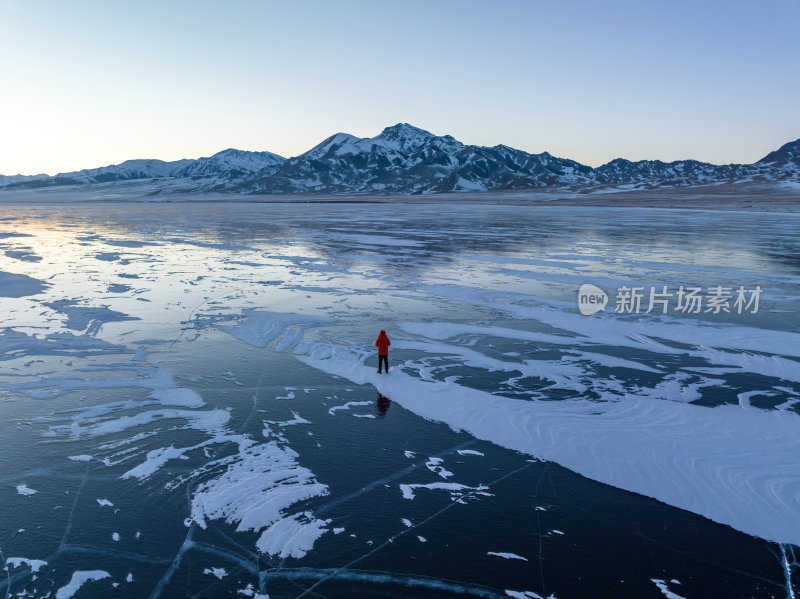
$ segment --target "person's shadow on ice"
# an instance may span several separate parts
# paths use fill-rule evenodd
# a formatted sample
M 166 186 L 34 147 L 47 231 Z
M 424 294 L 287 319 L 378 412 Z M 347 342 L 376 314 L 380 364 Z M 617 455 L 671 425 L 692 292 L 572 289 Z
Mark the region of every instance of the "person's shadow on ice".
M 379 393 L 376 403 L 376 408 L 377 414 L 379 418 L 384 418 L 390 407 L 392 403 L 390 399 L 386 397 Z

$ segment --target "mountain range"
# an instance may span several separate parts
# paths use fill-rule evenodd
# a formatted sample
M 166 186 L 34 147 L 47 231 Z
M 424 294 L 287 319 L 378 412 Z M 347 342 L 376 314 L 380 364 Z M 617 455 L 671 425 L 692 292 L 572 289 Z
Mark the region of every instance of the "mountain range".
M 337 133 L 301 155 L 288 159 L 267 151 L 257 152 L 228 149 L 208 157 L 167 162 L 159 160 L 129 160 L 117 165 L 58 174 L 26 176 L 0 176 L 0 191 L 59 186 L 86 186 L 128 181 L 145 181 L 155 184 L 153 193 L 214 191 L 247 194 L 362 194 L 367 193 L 422 194 L 467 191 L 516 190 L 545 187 L 647 189 L 745 181 L 800 182 L 800 139 L 786 144 L 753 164 L 716 165 L 692 160 L 665 162 L 657 160 L 631 161 L 619 158 L 596 168 L 546 153 L 533 154 L 503 145 L 488 147 L 463 144 L 449 135 L 439 136 L 404 123 L 385 128 L 376 137 L 360 138 L 344 133 Z

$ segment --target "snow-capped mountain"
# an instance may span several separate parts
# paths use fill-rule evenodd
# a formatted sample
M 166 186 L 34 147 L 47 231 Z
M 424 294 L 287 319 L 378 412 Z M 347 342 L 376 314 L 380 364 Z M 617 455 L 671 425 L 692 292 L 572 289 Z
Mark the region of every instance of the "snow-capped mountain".
M 623 186 L 629 189 L 686 186 L 739 181 L 800 181 L 800 140 L 788 143 L 753 164 L 717 165 L 691 160 L 666 163 L 658 160 L 631 161 L 619 158 L 597 168 L 588 167 L 572 160 L 555 157 L 546 152 L 533 154 L 503 145 L 488 147 L 463 144 L 449 135 L 439 136 L 403 122 L 385 129 L 375 137 L 361 138 L 345 133 L 336 133 L 301 155 L 287 159 L 270 152 L 254 152 L 229 149 L 205 158 L 167 162 L 156 160 L 130 160 L 117 165 L 49 176 L 45 175 L 0 177 L 0 190 L 65 185 L 86 185 L 139 180 L 155 182 L 154 193 L 219 191 L 262 194 L 279 193 L 390 193 L 409 194 L 466 191 L 509 190 L 543 187 L 594 187 Z
M 305 192 L 348 193 L 378 192 L 419 193 L 499 189 L 518 189 L 560 184 L 565 185 L 590 182 L 592 169 L 573 161 L 553 157 L 547 153 L 531 154 L 504 146 L 486 147 L 466 145 L 448 135 L 438 136 L 407 124 L 397 124 L 370 138 L 359 138 L 343 133 L 335 134 L 302 155 L 288 160 L 274 173 L 260 173 L 259 177 L 236 186 L 234 190 L 247 193 L 301 193 Z
M 777 150 L 772 152 L 757 162 L 760 165 L 766 165 L 774 167 L 795 167 L 800 168 L 800 139 L 787 143 Z

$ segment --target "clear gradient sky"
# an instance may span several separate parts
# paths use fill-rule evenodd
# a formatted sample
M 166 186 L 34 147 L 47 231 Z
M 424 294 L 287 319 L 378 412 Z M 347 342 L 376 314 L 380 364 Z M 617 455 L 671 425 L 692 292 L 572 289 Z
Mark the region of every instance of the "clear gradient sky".
M 242 1 L 74 1 L 0 0 L 0 174 L 58 173 L 118 163 L 130 158 L 198 158 L 226 148 L 269 150 L 288 157 L 301 153 L 336 131 L 371 137 L 393 123 L 405 122 L 476 145 L 505 144 L 532 152 L 546 151 L 596 166 L 616 157 L 673 159 L 694 158 L 717 163 L 752 162 L 800 134 L 800 0 L 679 0 L 493 1 L 447 0 L 276 2 Z

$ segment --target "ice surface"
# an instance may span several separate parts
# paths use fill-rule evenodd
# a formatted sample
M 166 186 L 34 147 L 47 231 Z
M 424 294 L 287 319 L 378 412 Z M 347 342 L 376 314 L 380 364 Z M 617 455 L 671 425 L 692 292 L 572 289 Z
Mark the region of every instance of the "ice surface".
M 787 356 L 800 357 L 800 333 L 730 325 L 716 326 L 706 323 L 685 324 L 674 317 L 665 317 L 660 321 L 654 319 L 626 320 L 610 315 L 599 315 L 594 318 L 587 318 L 579 314 L 548 307 L 531 306 L 497 301 L 504 293 L 494 293 L 478 288 L 453 285 L 438 285 L 427 288 L 428 293 L 475 305 L 489 306 L 507 312 L 511 317 L 532 319 L 568 332 L 569 336 L 560 337 L 545 336 L 523 332 L 507 331 L 504 335 L 534 341 L 575 344 L 576 338 L 582 342 L 612 344 L 619 346 L 641 348 L 646 344 L 651 351 L 674 352 L 676 348 L 660 346 L 655 340 L 663 339 L 679 343 L 690 343 L 694 345 L 743 351 L 760 351 L 769 346 L 774 353 Z M 463 326 L 434 325 L 418 323 L 405 328 L 411 332 L 421 333 L 429 327 L 435 331 L 430 334 L 439 338 L 449 338 L 456 331 L 468 332 Z
M 22 274 L 4 272 L 0 272 L 0 297 L 16 298 L 40 294 L 46 289 L 47 283 Z
M 457 508 L 494 492 L 499 507 L 507 498 L 489 482 L 515 458 L 548 470 L 555 462 L 590 479 L 656 499 L 646 504 L 668 523 L 678 520 L 673 505 L 761 538 L 782 543 L 800 542 L 796 457 L 800 448 L 800 336 L 797 325 L 796 217 L 740 217 L 727 238 L 700 239 L 716 230 L 719 214 L 657 212 L 667 225 L 653 228 L 654 211 L 526 210 L 512 207 L 395 207 L 291 207 L 227 205 L 202 211 L 126 211 L 105 203 L 102 210 L 70 207 L 55 220 L 32 218 L 30 222 L 46 232 L 2 252 L 7 309 L 0 330 L 1 390 L 14 461 L 6 462 L 8 486 L 36 496 L 10 501 L 11 516 L 59 549 L 40 555 L 28 531 L 3 541 L 6 555 L 39 555 L 44 559 L 9 558 L 8 596 L 30 591 L 33 565 L 65 577 L 78 566 L 105 567 L 122 581 L 134 562 L 150 563 L 161 579 L 145 590 L 145 575 L 128 576 L 129 592 L 156 598 L 197 591 L 186 580 L 200 580 L 222 593 L 261 597 L 273 579 L 300 585 L 325 579 L 334 571 L 311 566 L 338 558 L 357 545 L 377 568 L 393 568 L 381 546 L 406 537 L 416 551 L 448 546 L 463 559 L 456 532 L 427 520 L 432 501 Z M 762 285 L 766 290 L 759 315 L 627 316 L 606 312 L 586 318 L 575 310 L 576 285 L 582 283 Z M 579 477 L 563 470 L 541 483 L 547 493 L 518 504 L 546 542 L 529 553 L 500 537 L 491 546 L 521 552 L 488 552 L 499 568 L 529 568 L 541 556 L 548 581 L 557 567 L 551 548 L 579 546 L 585 532 L 570 526 L 570 509 L 549 495 Z M 342 584 L 399 584 L 462 594 L 465 586 L 433 578 L 440 566 L 420 560 L 425 576 L 345 570 L 334 576 Z M 797 562 L 793 546 L 759 543 L 781 563 L 772 590 L 788 597 Z M 510 597 L 548 597 L 536 571 L 516 584 L 476 572 L 469 579 L 537 590 L 507 590 Z M 636 578 L 645 592 L 692 596 L 664 575 L 666 569 Z M 381 327 L 392 337 L 391 372 L 377 376 L 372 342 Z M 382 521 L 380 505 L 367 517 L 349 507 L 379 491 L 401 506 Z M 466 443 L 437 454 L 442 425 L 450 425 Z M 494 505 L 494 499 L 464 508 L 462 523 Z M 363 530 L 369 518 L 387 525 L 387 540 Z M 373 438 L 386 447 L 356 455 L 347 450 Z M 79 576 L 59 591 L 66 596 L 97 578 Z M 165 538 L 146 521 L 155 505 Z M 612 563 L 613 572 L 634 579 L 626 564 Z M 52 514 L 52 531 L 39 520 L 40 509 Z M 653 240 L 636 237 L 643 230 L 665 236 Z M 104 593 L 99 583 L 76 594 Z
M 119 346 L 97 338 L 86 335 L 75 335 L 67 332 L 53 333 L 38 337 L 10 328 L 0 330 L 0 359 L 5 361 L 29 355 L 56 355 L 80 357 L 99 354 L 122 353 L 129 351 Z

